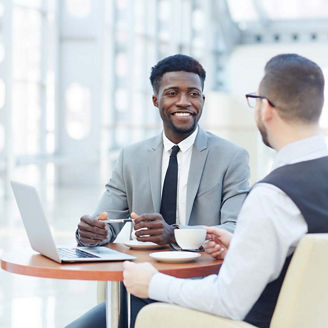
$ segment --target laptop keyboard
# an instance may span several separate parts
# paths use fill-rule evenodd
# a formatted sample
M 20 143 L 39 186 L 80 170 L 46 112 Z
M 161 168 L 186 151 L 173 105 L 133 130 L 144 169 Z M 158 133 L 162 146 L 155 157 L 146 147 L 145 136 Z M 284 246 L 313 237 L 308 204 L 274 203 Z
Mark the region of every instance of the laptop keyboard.
M 68 249 L 70 248 L 58 248 L 58 252 L 61 258 L 77 259 L 80 258 L 99 258 L 99 256 L 94 255 L 76 248 Z

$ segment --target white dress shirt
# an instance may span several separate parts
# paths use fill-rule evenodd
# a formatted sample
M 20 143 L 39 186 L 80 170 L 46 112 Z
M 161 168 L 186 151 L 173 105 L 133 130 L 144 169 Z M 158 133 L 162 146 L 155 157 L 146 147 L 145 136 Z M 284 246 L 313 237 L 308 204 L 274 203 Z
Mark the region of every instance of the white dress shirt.
M 185 225 L 187 221 L 186 214 L 187 185 L 189 172 L 192 153 L 192 147 L 196 138 L 198 131 L 198 125 L 196 130 L 188 137 L 182 141 L 178 144 L 180 151 L 177 153 L 178 171 L 177 202 L 176 223 L 179 224 Z M 171 152 L 171 149 L 175 144 L 168 139 L 163 132 L 163 146 L 162 169 L 161 190 L 162 190 Z
M 294 202 L 280 189 L 270 184 L 258 183 L 254 187 L 245 201 L 238 218 L 236 229 L 224 262 L 218 275 L 211 275 L 201 279 L 180 279 L 158 273 L 153 276 L 149 288 L 149 297 L 153 299 L 176 304 L 236 320 L 243 320 L 251 308 L 257 300 L 268 283 L 276 279 L 279 275 L 286 259 L 294 250 L 300 239 L 308 230 L 306 222 Z M 277 168 L 284 165 L 323 157 L 328 155 L 327 145 L 323 136 L 314 136 L 287 145 L 278 152 L 272 168 Z

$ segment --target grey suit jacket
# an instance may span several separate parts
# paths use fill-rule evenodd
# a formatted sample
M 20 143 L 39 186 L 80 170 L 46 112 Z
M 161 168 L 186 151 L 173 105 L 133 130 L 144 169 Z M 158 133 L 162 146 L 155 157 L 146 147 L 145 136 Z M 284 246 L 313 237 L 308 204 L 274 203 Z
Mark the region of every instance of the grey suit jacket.
M 248 154 L 246 150 L 232 143 L 199 128 L 193 147 L 187 186 L 187 201 L 186 216 L 188 225 L 220 225 L 231 233 L 234 229 L 237 217 L 245 197 L 249 189 L 248 182 L 249 177 Z M 106 185 L 106 189 L 99 203 L 95 215 L 107 210 L 109 218 L 127 218 L 132 211 L 138 214 L 159 212 L 161 200 L 161 179 L 163 144 L 162 134 L 150 139 L 125 147 L 121 152 L 112 173 L 112 177 Z M 112 224 L 113 240 L 123 225 L 117 224 Z

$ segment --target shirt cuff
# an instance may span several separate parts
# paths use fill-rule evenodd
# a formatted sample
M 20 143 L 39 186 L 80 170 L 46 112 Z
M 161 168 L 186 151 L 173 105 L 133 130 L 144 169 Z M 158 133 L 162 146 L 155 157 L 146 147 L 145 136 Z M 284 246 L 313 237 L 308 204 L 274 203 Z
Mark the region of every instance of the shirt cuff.
M 170 297 L 169 293 L 174 283 L 180 284 L 179 283 L 180 279 L 167 275 L 157 272 L 152 278 L 150 282 L 148 290 L 149 298 L 159 301 L 170 303 L 174 302 L 174 300 L 171 300 Z

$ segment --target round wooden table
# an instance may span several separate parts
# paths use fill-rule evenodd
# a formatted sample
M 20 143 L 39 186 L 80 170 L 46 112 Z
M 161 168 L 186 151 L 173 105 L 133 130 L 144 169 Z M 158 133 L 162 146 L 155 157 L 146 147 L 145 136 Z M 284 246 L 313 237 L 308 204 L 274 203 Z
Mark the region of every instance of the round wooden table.
M 109 304 L 109 296 L 111 299 L 111 309 L 107 309 L 107 319 L 110 313 L 111 328 L 118 327 L 119 304 L 120 304 L 119 282 L 123 280 L 123 261 L 108 262 L 70 263 L 60 264 L 30 250 L 30 246 L 23 249 L 17 249 L 9 252 L 5 252 L 1 261 L 1 268 L 9 272 L 19 274 L 39 277 L 61 279 L 107 281 L 106 303 Z M 201 253 L 201 256 L 192 262 L 186 263 L 166 263 L 158 262 L 149 256 L 150 253 L 158 251 L 167 251 L 167 248 L 151 250 L 136 250 L 130 249 L 123 244 L 109 244 L 108 247 L 118 251 L 130 254 L 136 257 L 135 263 L 150 262 L 158 270 L 163 273 L 177 277 L 186 278 L 205 276 L 211 274 L 217 273 L 223 261 L 214 259 L 205 253 Z M 112 283 L 111 289 L 108 288 L 111 281 Z

